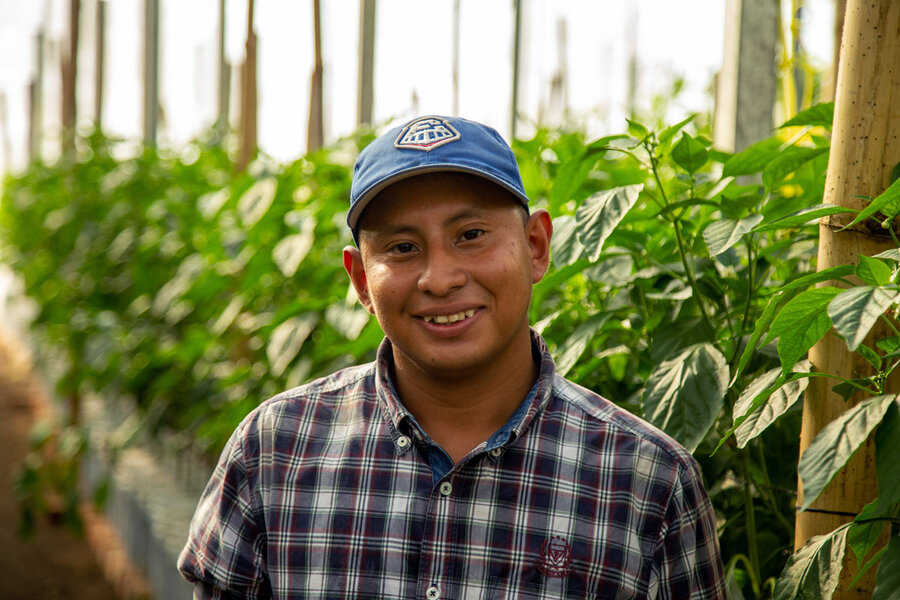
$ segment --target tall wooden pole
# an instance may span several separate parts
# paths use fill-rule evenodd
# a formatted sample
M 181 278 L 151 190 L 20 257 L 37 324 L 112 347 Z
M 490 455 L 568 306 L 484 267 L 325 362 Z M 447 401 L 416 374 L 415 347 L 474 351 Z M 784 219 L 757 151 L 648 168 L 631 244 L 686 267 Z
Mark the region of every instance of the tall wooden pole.
M 218 27 L 217 70 L 218 79 L 217 84 L 217 113 L 215 127 L 220 141 L 222 141 L 228 129 L 229 107 L 230 67 L 226 60 L 226 0 L 219 0 Z
M 245 61 L 241 73 L 241 123 L 240 132 L 241 142 L 238 163 L 239 170 L 244 169 L 255 155 L 257 148 L 257 80 L 256 76 L 257 54 L 257 38 L 253 28 L 254 0 L 248 0 L 248 14 Z
M 95 109 L 94 123 L 97 130 L 102 130 L 102 120 L 104 88 L 105 68 L 105 46 L 106 0 L 98 0 L 96 8 L 95 55 L 94 105 Z
M 10 173 L 12 164 L 11 157 L 12 151 L 9 130 L 8 110 L 7 103 L 7 97 L 5 92 L 0 92 L 0 131 L 2 131 L 3 173 Z
M 521 35 L 522 25 L 522 0 L 514 0 L 514 19 L 513 54 L 513 69 L 512 92 L 510 119 L 510 140 L 515 139 L 517 126 L 520 74 Z
M 63 45 L 61 57 L 62 91 L 61 116 L 62 134 L 62 149 L 64 155 L 73 155 L 75 148 L 75 133 L 77 113 L 76 104 L 77 56 L 79 33 L 80 0 L 69 0 L 69 23 L 67 44 Z
M 158 82 L 159 60 L 159 0 L 144 0 L 145 15 L 144 24 L 144 91 L 143 114 L 143 133 L 145 146 L 156 147 L 159 103 Z
M 373 118 L 374 79 L 374 56 L 376 5 L 375 0 L 360 0 L 359 54 L 357 120 L 357 126 L 371 125 Z
M 895 0 L 848 0 L 840 54 L 831 152 L 826 179 L 825 203 L 859 209 L 865 207 L 863 197 L 876 197 L 889 185 L 891 170 L 900 160 L 900 61 L 900 3 Z M 849 520 L 877 495 L 874 442 L 870 440 L 837 475 L 809 511 L 798 513 L 796 522 L 795 545 L 800 547 L 812 536 L 826 533 Z M 818 269 L 822 270 L 836 265 L 857 263 L 859 255 L 872 255 L 895 246 L 879 225 L 861 223 L 852 229 L 841 230 L 850 220 L 842 216 L 831 218 L 820 225 Z M 810 380 L 803 411 L 800 447 L 802 453 L 821 429 L 848 408 L 848 404 L 831 390 L 832 385 L 821 377 Z M 859 355 L 849 352 L 844 341 L 833 335 L 828 335 L 810 351 L 810 359 L 817 370 L 849 378 L 871 375 L 871 367 Z M 851 552 L 846 552 L 843 577 L 834 598 L 844 600 L 870 598 L 874 587 L 875 570 L 870 570 L 850 591 L 845 591 L 856 572 L 856 563 Z M 874 330 L 870 337 L 890 335 L 885 330 Z M 801 486 L 798 503 L 804 500 Z
M 29 90 L 29 119 L 28 140 L 29 162 L 33 162 L 39 159 L 41 152 L 43 116 L 43 84 L 44 62 L 44 33 L 41 29 L 37 34 L 35 40 L 36 57 L 35 73 L 30 83 Z
M 323 118 L 323 67 L 321 43 L 321 15 L 320 0 L 313 0 L 314 24 L 314 67 L 311 80 L 309 115 L 307 133 L 307 153 L 311 153 L 321 148 L 324 143 Z

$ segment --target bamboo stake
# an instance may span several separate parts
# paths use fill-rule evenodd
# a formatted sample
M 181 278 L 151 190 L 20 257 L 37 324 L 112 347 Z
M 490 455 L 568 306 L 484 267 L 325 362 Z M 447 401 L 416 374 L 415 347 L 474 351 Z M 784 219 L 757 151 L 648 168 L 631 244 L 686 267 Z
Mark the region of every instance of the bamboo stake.
M 307 133 L 307 154 L 312 153 L 321 148 L 324 142 L 323 121 L 323 66 L 321 44 L 321 19 L 320 0 L 313 0 L 314 24 L 314 67 L 311 80 L 309 115 Z
M 105 68 L 105 33 L 106 11 L 106 0 L 98 0 L 96 8 L 95 55 L 94 105 L 95 109 L 95 115 L 94 117 L 95 127 L 98 131 L 102 129 L 102 117 L 104 86 Z
M 243 170 L 256 154 L 257 146 L 257 80 L 256 76 L 257 56 L 257 38 L 253 28 L 254 0 L 248 0 L 248 15 L 247 34 L 245 48 L 246 53 L 245 60 L 241 73 L 242 84 L 241 105 L 241 144 L 238 165 L 238 170 Z
M 75 148 L 76 102 L 77 54 L 78 47 L 80 0 L 69 0 L 69 27 L 68 44 L 63 46 L 61 54 L 62 96 L 61 111 L 62 139 L 62 151 L 64 155 L 73 155 Z
M 29 162 L 33 162 L 39 159 L 41 155 L 42 129 L 43 118 L 43 86 L 44 52 L 44 31 L 40 29 L 35 38 L 36 54 L 36 63 L 35 74 L 29 86 Z
M 520 76 L 521 33 L 522 25 L 522 0 L 514 0 L 514 37 L 513 60 L 513 69 L 512 92 L 510 122 L 510 140 L 515 139 L 516 133 L 518 114 L 518 107 Z
M 887 187 L 892 167 L 900 160 L 900 73 L 896 67 L 900 62 L 900 3 L 892 0 L 848 0 L 840 55 L 831 153 L 826 180 L 825 203 L 862 209 L 865 203 L 860 196 L 875 197 Z M 849 462 L 812 506 L 815 511 L 798 513 L 796 522 L 795 546 L 800 547 L 812 536 L 827 533 L 848 520 L 877 495 L 874 456 L 874 443 L 871 439 Z M 878 223 L 864 223 L 854 229 L 840 230 L 850 220 L 836 216 L 821 224 L 818 263 L 820 271 L 835 265 L 856 263 L 860 255 L 872 255 L 894 246 Z M 821 429 L 849 407 L 841 397 L 831 392 L 831 384 L 821 377 L 810 380 L 804 405 L 800 444 L 801 454 Z M 817 370 L 852 378 L 871 374 L 871 367 L 859 355 L 850 353 L 844 342 L 833 335 L 828 335 L 810 351 L 810 359 Z M 848 586 L 856 572 L 856 558 L 847 551 L 842 579 L 834 598 L 843 600 L 869 598 L 874 588 L 874 568 L 848 591 Z M 869 337 L 883 337 L 886 332 L 875 330 Z M 798 502 L 804 501 L 801 485 Z
M 145 146 L 156 147 L 159 103 L 158 89 L 159 51 L 159 0 L 145 0 L 144 5 L 145 10 L 144 33 L 144 86 L 143 129 Z
M 373 116 L 374 81 L 374 48 L 376 4 L 375 0 L 360 0 L 359 54 L 357 113 L 357 123 L 359 127 L 372 124 Z
M 226 61 L 225 43 L 226 39 L 226 7 L 225 0 L 219 0 L 218 31 L 217 66 L 218 71 L 217 94 L 217 115 L 215 127 L 220 143 L 223 141 L 228 129 L 228 117 L 230 68 Z

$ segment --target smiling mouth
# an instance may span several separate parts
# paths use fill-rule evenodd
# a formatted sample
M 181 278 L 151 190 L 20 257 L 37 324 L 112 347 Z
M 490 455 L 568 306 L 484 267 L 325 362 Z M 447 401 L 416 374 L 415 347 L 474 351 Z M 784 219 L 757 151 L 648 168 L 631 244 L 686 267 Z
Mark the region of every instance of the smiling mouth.
M 445 315 L 426 315 L 422 317 L 426 323 L 447 324 L 454 323 L 472 317 L 476 311 L 474 308 L 469 310 L 463 311 L 455 314 Z

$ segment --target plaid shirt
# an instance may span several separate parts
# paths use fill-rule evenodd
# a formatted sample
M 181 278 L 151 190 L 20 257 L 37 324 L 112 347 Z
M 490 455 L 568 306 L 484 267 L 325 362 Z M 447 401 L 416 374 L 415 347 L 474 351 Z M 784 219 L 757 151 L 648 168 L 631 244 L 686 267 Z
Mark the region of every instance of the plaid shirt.
M 455 465 L 424 434 L 398 399 L 390 380 L 391 347 L 385 340 L 374 364 L 349 368 L 271 399 L 252 412 L 234 432 L 200 501 L 178 567 L 195 586 L 195 598 L 347 598 L 450 599 L 613 598 L 718 599 L 725 597 L 713 512 L 694 459 L 669 437 L 599 396 L 558 376 L 542 339 L 534 333 L 536 352 L 540 354 L 540 375 L 532 391 L 506 425 Z

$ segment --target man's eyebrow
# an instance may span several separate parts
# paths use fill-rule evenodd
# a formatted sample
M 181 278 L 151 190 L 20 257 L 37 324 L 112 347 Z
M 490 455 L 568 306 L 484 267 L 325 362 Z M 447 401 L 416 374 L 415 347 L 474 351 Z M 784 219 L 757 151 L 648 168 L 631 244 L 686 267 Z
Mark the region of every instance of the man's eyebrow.
M 418 232 L 419 228 L 412 225 L 401 223 L 395 225 L 385 224 L 380 230 L 376 231 L 374 235 L 381 236 L 390 236 L 400 234 L 414 234 Z M 444 220 L 443 225 L 452 225 L 470 219 L 475 219 L 484 217 L 485 211 L 477 209 L 467 209 L 455 214 Z

